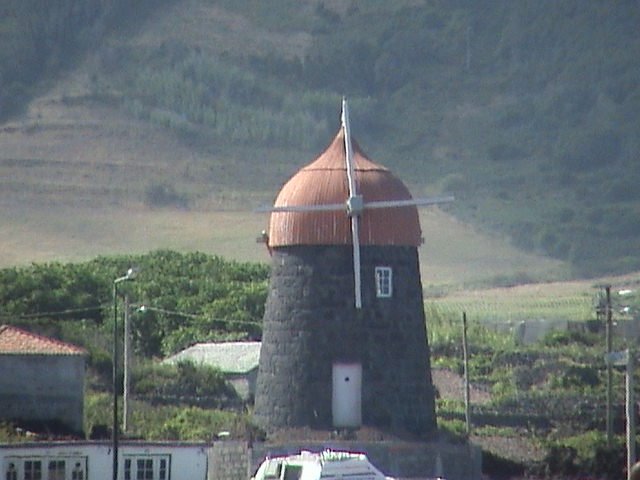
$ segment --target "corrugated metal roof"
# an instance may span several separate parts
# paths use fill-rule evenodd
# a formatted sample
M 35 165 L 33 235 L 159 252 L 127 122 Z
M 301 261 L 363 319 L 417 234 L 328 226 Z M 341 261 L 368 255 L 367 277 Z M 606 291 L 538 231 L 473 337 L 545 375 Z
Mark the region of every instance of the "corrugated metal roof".
M 49 355 L 86 355 L 87 351 L 80 347 L 54 339 L 35 334 L 11 325 L 0 325 L 0 354 L 17 354 L 21 355 L 26 354 Z
M 184 361 L 189 361 L 195 364 L 202 364 L 212 366 L 219 369 L 224 373 L 246 373 L 258 367 L 261 342 L 225 342 L 223 343 L 202 343 L 194 345 L 174 355 L 167 358 L 164 362 L 174 364 Z
M 327 149 L 313 162 L 299 171 L 283 186 L 274 203 L 274 207 L 345 203 L 349 195 L 344 146 L 344 132 L 342 128 Z M 271 212 L 269 228 L 269 247 L 294 245 L 336 245 L 351 244 L 351 224 L 345 209 L 340 211 L 304 212 Z M 417 206 L 400 207 L 375 209 L 365 209 L 360 216 L 360 244 L 365 245 L 392 245 L 419 246 L 422 241 Z M 359 194 L 363 196 L 364 202 L 387 200 L 408 200 L 412 198 L 406 186 L 387 169 L 371 161 L 361 150 L 356 142 L 352 140 L 356 188 Z

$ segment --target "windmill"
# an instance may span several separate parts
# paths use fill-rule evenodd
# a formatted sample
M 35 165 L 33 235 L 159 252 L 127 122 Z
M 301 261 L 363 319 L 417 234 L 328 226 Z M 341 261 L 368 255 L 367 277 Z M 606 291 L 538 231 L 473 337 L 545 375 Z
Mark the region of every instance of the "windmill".
M 356 171 L 353 159 L 353 149 L 350 128 L 349 113 L 347 100 L 343 97 L 342 101 L 341 126 L 344 136 L 345 163 L 348 188 L 348 196 L 344 203 L 321 204 L 311 205 L 291 205 L 260 208 L 259 211 L 280 212 L 315 212 L 344 210 L 350 221 L 354 280 L 354 303 L 356 309 L 362 309 L 362 290 L 360 252 L 360 218 L 365 210 L 374 209 L 397 208 L 412 206 L 422 206 L 446 203 L 453 201 L 454 196 L 447 196 L 417 199 L 393 200 L 365 201 L 363 196 L 359 193 L 356 178 Z

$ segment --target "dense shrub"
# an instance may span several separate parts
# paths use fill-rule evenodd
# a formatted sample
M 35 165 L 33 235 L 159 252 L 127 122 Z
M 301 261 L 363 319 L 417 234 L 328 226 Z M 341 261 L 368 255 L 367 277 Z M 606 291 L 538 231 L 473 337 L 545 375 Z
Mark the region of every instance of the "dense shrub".
M 136 396 L 156 404 L 182 405 L 190 405 L 210 408 L 215 407 L 228 406 L 239 403 L 236 393 L 231 386 L 227 384 L 225 377 L 219 370 L 206 366 L 196 366 L 191 363 L 186 362 L 175 365 L 168 365 L 146 364 L 133 370 L 132 375 L 132 393 Z
M 11 317 L 10 323 L 33 325 L 42 331 L 62 339 L 88 346 L 97 341 L 99 350 L 110 351 L 113 324 L 112 295 L 114 279 L 120 277 L 133 265 L 139 267 L 140 272 L 135 281 L 122 283 L 118 293 L 128 295 L 132 304 L 148 306 L 145 312 L 131 311 L 133 346 L 136 352 L 144 356 L 157 356 L 173 353 L 178 349 L 202 340 L 260 338 L 262 317 L 266 295 L 266 282 L 268 269 L 265 265 L 228 262 L 220 258 L 196 252 L 185 254 L 164 250 L 147 254 L 116 257 L 101 257 L 81 264 L 34 264 L 30 266 L 0 269 L 0 299 L 4 314 Z M 62 320 L 90 323 L 86 329 L 69 329 Z M 119 317 L 122 318 L 123 310 L 119 308 Z M 179 341 L 169 337 L 179 335 Z
M 566 477 L 578 475 L 615 480 L 623 477 L 623 473 L 626 466 L 625 450 L 622 437 L 615 437 L 612 445 L 608 448 L 605 434 L 601 432 L 591 432 L 552 442 L 548 445 L 548 452 L 544 460 L 538 467 L 535 473 L 544 475 L 548 477 Z
M 182 208 L 186 208 L 188 205 L 188 199 L 186 195 L 178 193 L 174 187 L 167 183 L 155 183 L 148 186 L 145 191 L 145 196 L 144 200 L 147 205 L 154 207 L 161 207 L 172 206 Z

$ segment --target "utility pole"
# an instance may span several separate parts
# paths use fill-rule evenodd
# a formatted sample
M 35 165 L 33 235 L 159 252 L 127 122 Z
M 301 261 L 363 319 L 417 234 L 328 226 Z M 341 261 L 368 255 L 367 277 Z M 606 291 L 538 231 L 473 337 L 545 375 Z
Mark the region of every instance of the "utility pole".
M 130 308 L 128 295 L 124 295 L 124 340 L 123 345 L 124 362 L 123 366 L 124 372 L 123 403 L 123 432 L 127 432 L 129 425 L 129 419 L 130 415 L 129 402 L 130 378 L 130 352 L 131 348 L 130 341 Z
M 631 479 L 632 466 L 636 463 L 636 421 L 635 406 L 634 383 L 634 350 L 630 348 L 627 352 L 626 379 L 625 383 L 626 391 L 626 427 L 627 463 L 627 469 L 629 480 Z
M 463 312 L 463 351 L 464 373 L 464 392 L 465 414 L 465 422 L 467 435 L 471 434 L 470 396 L 470 386 L 469 382 L 468 359 L 467 325 L 467 321 L 466 312 Z
M 613 370 L 611 362 L 607 362 L 606 413 L 606 435 L 608 448 L 611 448 L 613 443 L 613 409 L 612 405 L 613 399 L 613 393 L 612 376 Z M 606 318 L 606 341 L 607 355 L 612 354 L 612 315 L 610 286 L 605 286 L 606 298 L 605 310 Z

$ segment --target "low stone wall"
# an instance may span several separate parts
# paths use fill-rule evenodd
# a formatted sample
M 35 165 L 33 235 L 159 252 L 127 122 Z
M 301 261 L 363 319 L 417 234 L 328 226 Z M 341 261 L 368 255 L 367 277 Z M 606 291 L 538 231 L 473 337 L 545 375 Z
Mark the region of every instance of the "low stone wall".
M 449 480 L 476 480 L 481 478 L 482 461 L 480 448 L 472 444 L 464 443 L 448 443 L 443 441 L 429 442 L 382 441 L 378 442 L 334 441 L 287 444 L 254 443 L 251 448 L 244 442 L 222 441 L 214 444 L 210 451 L 209 472 L 208 480 L 248 480 L 265 457 L 298 453 L 302 450 L 319 451 L 330 449 L 365 453 L 373 464 L 387 475 L 399 478 L 424 478 L 443 477 Z
M 246 441 L 216 441 L 208 451 L 208 467 L 207 480 L 248 480 L 254 472 L 250 470 L 250 451 Z

